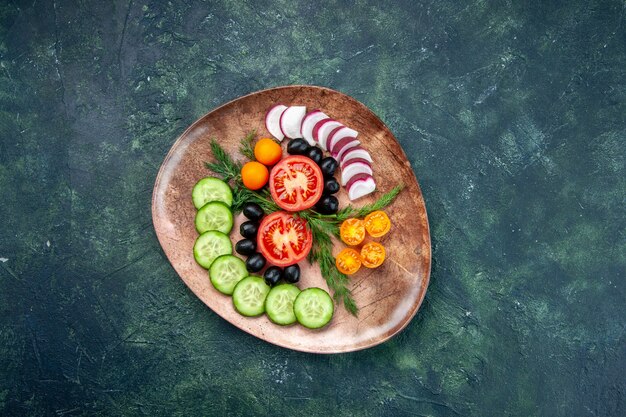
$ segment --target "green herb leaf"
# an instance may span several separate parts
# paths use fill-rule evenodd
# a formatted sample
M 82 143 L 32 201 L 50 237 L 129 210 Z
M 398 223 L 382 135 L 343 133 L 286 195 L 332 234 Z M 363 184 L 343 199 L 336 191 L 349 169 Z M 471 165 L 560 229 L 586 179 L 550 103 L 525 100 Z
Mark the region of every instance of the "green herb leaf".
M 231 157 L 220 145 L 214 137 L 210 144 L 213 155 L 215 159 L 215 162 L 206 162 L 205 166 L 210 170 L 227 182 L 240 177 L 241 168 L 241 164 L 234 161 Z
M 391 190 L 381 196 L 378 200 L 371 204 L 366 205 L 360 208 L 355 208 L 351 205 L 349 205 L 338 212 L 336 216 L 337 221 L 342 221 L 348 218 L 353 217 L 362 218 L 375 211 L 383 209 L 392 203 L 405 186 L 402 184 L 396 186 Z
M 241 140 L 239 149 L 240 153 L 248 158 L 253 161 L 255 160 L 254 149 L 252 143 L 256 135 L 256 130 L 252 130 Z

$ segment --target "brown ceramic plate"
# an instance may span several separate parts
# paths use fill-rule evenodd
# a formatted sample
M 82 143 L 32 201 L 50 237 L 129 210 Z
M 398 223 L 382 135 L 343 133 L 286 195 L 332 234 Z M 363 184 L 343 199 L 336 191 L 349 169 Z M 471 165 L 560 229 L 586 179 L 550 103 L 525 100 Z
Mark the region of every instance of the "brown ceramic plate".
M 394 136 L 375 114 L 364 105 L 351 97 L 326 88 L 310 86 L 288 86 L 259 91 L 232 101 L 210 112 L 191 125 L 175 142 L 162 164 L 155 183 L 152 206 L 153 220 L 158 238 L 167 257 L 185 284 L 212 310 L 237 327 L 257 337 L 280 346 L 300 351 L 319 353 L 335 353 L 359 350 L 382 343 L 403 329 L 416 313 L 424 297 L 429 282 L 431 252 L 428 222 L 423 197 L 409 162 Z M 211 156 L 209 141 L 214 137 L 237 159 L 243 159 L 238 150 L 240 139 L 255 128 L 259 136 L 269 136 L 264 124 L 266 109 L 277 103 L 292 105 L 306 105 L 308 109 L 320 109 L 330 116 L 357 130 L 363 146 L 369 150 L 374 160 L 373 168 L 378 187 L 376 192 L 355 202 L 356 207 L 371 202 L 400 182 L 407 186 L 388 210 L 393 226 L 382 242 L 387 250 L 387 259 L 381 267 L 371 270 L 364 268 L 350 278 L 353 296 L 360 309 L 358 318 L 351 315 L 341 305 L 337 305 L 331 323 L 323 329 L 310 330 L 298 325 L 283 327 L 273 324 L 264 316 L 253 318 L 242 317 L 233 309 L 231 297 L 222 295 L 211 285 L 207 272 L 194 261 L 192 248 L 198 235 L 194 227 L 195 210 L 191 198 L 192 189 L 197 180 L 212 174 L 203 165 Z M 300 289 L 314 286 L 328 289 L 317 266 L 303 261 Z M 234 244 L 240 238 L 238 230 L 243 218 L 239 214 L 230 237 Z M 341 207 L 348 203 L 347 194 L 343 188 L 338 195 Z M 338 242 L 335 246 L 335 254 L 344 247 Z

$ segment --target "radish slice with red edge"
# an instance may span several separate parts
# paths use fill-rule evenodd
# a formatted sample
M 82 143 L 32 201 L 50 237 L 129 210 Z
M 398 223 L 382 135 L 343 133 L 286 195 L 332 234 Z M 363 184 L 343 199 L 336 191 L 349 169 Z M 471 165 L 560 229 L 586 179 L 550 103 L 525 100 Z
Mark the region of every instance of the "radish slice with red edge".
M 324 123 L 329 122 L 334 120 L 332 119 L 327 117 L 327 118 L 321 120 L 316 123 L 313 128 L 312 133 L 312 137 L 314 142 L 313 146 L 318 144 L 318 133 L 320 128 Z
M 317 135 L 317 141 L 320 147 L 325 151 L 327 150 L 326 146 L 326 142 L 329 135 L 333 130 L 344 125 L 339 122 L 332 119 L 328 119 L 321 124 L 318 130 Z
M 340 140 L 335 147 L 331 153 L 334 158 L 341 161 L 341 158 L 348 150 L 360 145 L 360 141 L 355 138 L 351 137 L 347 137 Z
M 348 160 L 357 158 L 364 159 L 372 163 L 373 161 L 368 151 L 367 151 L 360 146 L 358 146 L 350 149 L 342 155 L 340 160 L 340 164 L 346 164 Z
M 351 137 L 355 138 L 358 136 L 358 132 L 348 127 L 344 126 L 339 129 L 334 129 L 328 137 L 326 145 L 328 150 L 332 153 L 333 150 L 336 146 L 340 140 L 346 137 Z
M 316 145 L 315 139 L 313 137 L 313 129 L 319 121 L 330 118 L 326 114 L 319 110 L 315 110 L 309 113 L 303 118 L 301 129 L 302 137 L 312 146 Z
M 340 165 L 341 169 L 342 169 L 347 166 L 347 165 L 352 163 L 357 162 L 363 163 L 370 166 L 372 165 L 372 162 L 368 161 L 367 159 L 361 158 L 352 158 L 341 164 Z
M 358 174 L 351 178 L 346 187 L 348 191 L 348 196 L 351 201 L 353 201 L 365 196 L 373 192 L 376 188 L 376 184 L 372 176 L 365 174 Z
M 341 175 L 341 182 L 343 186 L 346 186 L 349 180 L 356 175 L 360 174 L 364 174 L 373 175 L 372 167 L 368 164 L 360 162 L 354 162 L 349 164 L 348 164 L 342 168 Z
M 284 111 L 280 117 L 280 128 L 284 135 L 289 138 L 302 138 L 301 130 L 302 122 L 305 116 L 306 112 L 306 106 L 290 106 Z
M 270 134 L 280 141 L 284 140 L 284 135 L 280 127 L 280 119 L 283 113 L 288 107 L 282 104 L 277 104 L 269 109 L 266 114 L 265 121 L 266 128 Z

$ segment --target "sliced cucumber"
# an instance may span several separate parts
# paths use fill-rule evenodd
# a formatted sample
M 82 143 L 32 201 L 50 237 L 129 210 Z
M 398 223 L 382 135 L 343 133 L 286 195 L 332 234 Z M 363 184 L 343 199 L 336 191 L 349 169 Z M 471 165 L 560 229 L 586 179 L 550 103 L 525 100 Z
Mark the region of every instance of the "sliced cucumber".
M 194 257 L 197 263 L 203 267 L 209 269 L 214 260 L 221 256 L 221 255 L 232 254 L 232 245 L 229 237 L 223 233 L 216 231 L 207 231 L 198 237 L 194 245 Z
M 248 276 L 239 282 L 235 287 L 233 293 L 233 303 L 236 310 L 241 314 L 245 316 L 257 316 L 263 313 L 265 310 L 264 306 L 266 297 L 270 290 L 270 288 L 261 277 L 255 276 Z
M 296 322 L 297 320 L 293 308 L 294 302 L 300 291 L 298 287 L 292 284 L 281 284 L 271 289 L 265 301 L 265 307 L 266 313 L 272 322 L 281 325 L 288 325 Z
M 222 255 L 215 260 L 210 267 L 209 273 L 210 279 L 214 287 L 223 294 L 231 295 L 237 283 L 249 275 L 248 274 L 245 263 L 237 257 L 232 255 Z
M 195 225 L 198 232 L 203 233 L 207 231 L 214 230 L 227 234 L 231 231 L 233 224 L 233 216 L 229 207 L 225 204 L 221 202 L 209 202 L 200 208 L 196 214 L 195 219 Z
M 233 201 L 233 197 L 231 189 L 228 184 L 223 181 L 213 177 L 207 177 L 200 180 L 194 187 L 192 193 L 192 198 L 195 208 L 199 209 L 209 202 L 214 201 L 220 201 L 230 207 Z
M 297 296 L 294 302 L 294 312 L 298 322 L 308 328 L 314 329 L 323 327 L 331 320 L 334 312 L 334 304 L 329 294 L 321 288 L 307 288 Z

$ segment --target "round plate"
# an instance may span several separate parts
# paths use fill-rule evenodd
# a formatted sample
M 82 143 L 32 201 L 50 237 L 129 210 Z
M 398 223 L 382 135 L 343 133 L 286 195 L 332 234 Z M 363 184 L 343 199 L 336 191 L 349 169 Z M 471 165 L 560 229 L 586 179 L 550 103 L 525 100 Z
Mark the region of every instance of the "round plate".
M 260 91 L 232 101 L 210 112 L 191 125 L 172 146 L 158 173 L 153 193 L 152 210 L 154 227 L 165 254 L 185 284 L 212 310 L 237 327 L 263 340 L 294 350 L 318 353 L 335 353 L 359 350 L 382 343 L 403 329 L 416 313 L 424 297 L 429 282 L 431 255 L 428 221 L 423 197 L 408 160 L 396 139 L 378 117 L 364 105 L 351 97 L 326 88 L 311 86 L 287 86 Z M 195 209 L 192 203 L 191 192 L 194 184 L 202 178 L 213 174 L 205 168 L 204 162 L 211 159 L 210 139 L 215 138 L 235 159 L 244 160 L 238 151 L 240 140 L 254 128 L 259 137 L 269 136 L 264 124 L 266 110 L 276 103 L 307 106 L 307 110 L 318 109 L 359 132 L 359 139 L 374 159 L 373 169 L 378 188 L 376 192 L 353 203 L 356 207 L 370 203 L 399 183 L 404 183 L 406 187 L 387 211 L 392 221 L 392 229 L 381 241 L 387 249 L 387 259 L 381 267 L 374 269 L 363 268 L 350 278 L 350 289 L 360 310 L 357 318 L 350 315 L 341 304 L 336 305 L 334 317 L 329 325 L 319 330 L 310 330 L 298 325 L 283 327 L 271 323 L 266 316 L 251 318 L 241 316 L 233 309 L 231 297 L 220 294 L 211 284 L 207 272 L 194 261 L 192 248 L 198 235 L 194 226 Z M 317 267 L 303 260 L 300 288 L 314 287 L 328 288 Z M 241 238 L 238 231 L 243 218 L 240 214 L 236 219 L 231 238 L 233 244 Z M 349 203 L 346 191 L 342 188 L 338 195 L 341 208 Z M 335 256 L 344 246 L 335 241 L 334 252 Z

